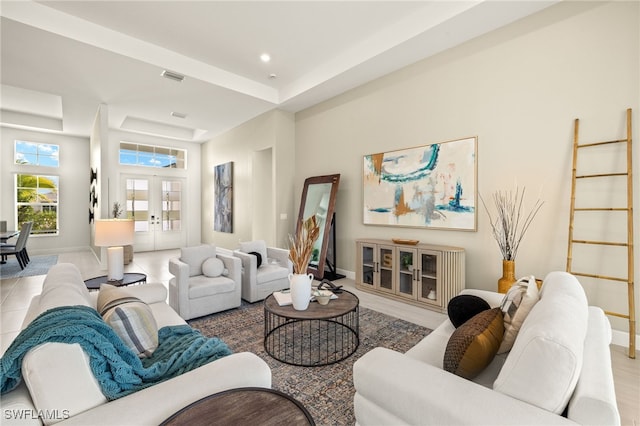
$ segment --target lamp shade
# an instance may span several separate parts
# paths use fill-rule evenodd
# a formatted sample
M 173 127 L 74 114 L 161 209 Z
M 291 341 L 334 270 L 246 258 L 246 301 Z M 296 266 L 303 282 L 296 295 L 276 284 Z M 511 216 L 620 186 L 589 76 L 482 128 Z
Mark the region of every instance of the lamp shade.
M 109 220 L 95 220 L 95 245 L 97 246 L 108 247 L 130 245 L 134 243 L 134 224 L 133 220 L 107 219 Z

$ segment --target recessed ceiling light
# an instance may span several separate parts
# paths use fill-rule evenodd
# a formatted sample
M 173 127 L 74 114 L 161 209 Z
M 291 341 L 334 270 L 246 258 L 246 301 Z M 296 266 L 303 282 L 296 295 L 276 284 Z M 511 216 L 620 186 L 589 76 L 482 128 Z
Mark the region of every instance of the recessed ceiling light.
M 269 74 L 269 79 L 276 79 L 277 77 L 278 76 L 274 73 L 270 73 L 272 74 Z
M 260 60 L 265 63 L 266 63 L 270 62 L 271 58 L 269 54 L 265 53 L 264 52 L 261 56 L 260 54 Z
M 173 72 L 167 70 L 163 70 L 161 74 L 164 77 L 174 81 L 181 82 L 185 79 L 184 75 L 183 75 Z
M 179 118 L 183 119 L 187 117 L 187 114 L 179 112 L 174 112 L 176 111 L 172 112 L 171 111 L 171 116 L 178 118 Z

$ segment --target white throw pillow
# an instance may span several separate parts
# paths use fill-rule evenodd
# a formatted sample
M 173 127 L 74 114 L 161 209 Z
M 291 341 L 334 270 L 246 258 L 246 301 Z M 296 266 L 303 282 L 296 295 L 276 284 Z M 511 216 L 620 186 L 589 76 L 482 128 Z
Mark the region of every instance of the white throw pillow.
M 498 376 L 493 384 L 493 390 L 504 394 L 557 414 L 562 413 L 573 394 L 582 369 L 589 316 L 587 298 L 581 285 L 575 277 L 565 272 L 555 271 L 547 275 L 542 288 L 540 300 L 533 307 L 522 327 L 514 344 Z
M 501 308 L 504 316 L 504 336 L 498 352 L 500 354 L 510 351 L 525 319 L 533 307 L 539 299 L 539 294 L 537 284 L 534 276 L 528 276 L 519 279 L 509 290 L 506 294 L 501 304 Z
M 221 260 L 216 257 L 211 257 L 203 262 L 202 267 L 203 274 L 208 277 L 217 277 L 224 274 L 224 264 Z

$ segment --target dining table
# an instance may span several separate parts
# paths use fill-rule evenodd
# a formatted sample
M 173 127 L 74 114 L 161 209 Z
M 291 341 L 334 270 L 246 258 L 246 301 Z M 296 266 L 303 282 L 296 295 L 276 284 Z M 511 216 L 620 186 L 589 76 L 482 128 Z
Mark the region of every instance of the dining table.
M 18 235 L 20 231 L 11 230 L 7 230 L 9 231 L 1 231 L 0 234 L 0 242 L 2 243 L 6 243 L 8 239 L 12 238 Z M 1 256 L 3 257 L 0 257 L 0 264 L 4 264 L 6 263 L 5 256 Z
M 7 242 L 7 240 L 16 236 L 19 235 L 19 231 L 15 230 L 8 230 L 6 231 L 1 231 L 0 234 L 0 242 L 5 243 Z

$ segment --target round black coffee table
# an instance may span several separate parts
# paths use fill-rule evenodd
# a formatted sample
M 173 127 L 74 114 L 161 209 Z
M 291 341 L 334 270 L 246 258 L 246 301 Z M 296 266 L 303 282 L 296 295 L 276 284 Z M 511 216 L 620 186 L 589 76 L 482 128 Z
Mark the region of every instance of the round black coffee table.
M 140 273 L 124 273 L 122 280 L 112 281 L 108 281 L 108 276 L 106 275 L 96 277 L 83 281 L 89 290 L 98 290 L 103 283 L 111 285 L 118 287 L 122 286 L 126 286 L 139 283 L 146 283 L 146 274 Z
M 285 393 L 271 389 L 265 388 L 248 387 L 228 390 L 208 396 L 193 403 L 174 414 L 162 423 L 161 426 L 170 426 L 187 425 L 192 426 L 229 425 L 250 425 L 273 426 L 289 425 L 294 426 L 314 426 L 315 422 L 307 410 L 301 403 Z
M 273 295 L 268 296 L 264 302 L 265 331 L 264 346 L 267 353 L 274 358 L 284 363 L 301 366 L 320 366 L 336 363 L 348 357 L 355 352 L 359 344 L 359 299 L 354 294 L 346 291 L 337 294 L 338 299 L 333 299 L 326 305 L 321 305 L 316 302 L 311 302 L 305 311 L 297 311 L 291 305 L 280 306 Z

